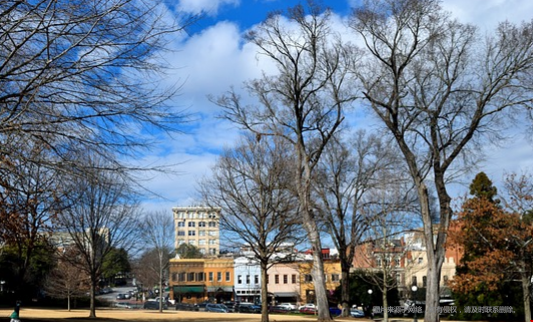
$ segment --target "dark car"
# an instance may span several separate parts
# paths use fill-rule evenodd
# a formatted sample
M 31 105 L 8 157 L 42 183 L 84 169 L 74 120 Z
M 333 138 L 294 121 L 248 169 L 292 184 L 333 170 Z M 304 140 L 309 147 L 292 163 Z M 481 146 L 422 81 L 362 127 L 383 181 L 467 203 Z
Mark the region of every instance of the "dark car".
M 122 300 L 126 299 L 125 294 L 120 293 L 120 294 L 117 295 L 116 299 L 118 300 Z
M 292 310 L 285 306 L 277 305 L 279 306 L 273 306 L 269 307 L 269 312 L 274 313 L 287 313 L 292 312 Z
M 331 315 L 333 316 L 337 316 L 341 315 L 342 311 L 342 310 L 337 307 L 330 307 L 329 310 Z
M 235 308 L 238 303 L 236 302 L 231 301 L 227 301 L 223 303 L 227 308 L 228 310 L 228 312 L 235 312 Z
M 205 311 L 208 312 L 212 312 L 227 313 L 228 311 L 227 307 L 225 305 L 221 304 L 207 304 L 205 308 Z
M 159 310 L 160 308 L 160 303 L 155 301 L 148 301 L 144 303 L 143 307 L 144 309 L 148 309 Z M 168 307 L 166 303 L 163 303 L 163 309 L 168 309 Z
M 199 309 L 199 310 L 204 311 L 205 311 L 206 305 L 209 304 L 215 304 L 209 301 L 204 301 L 198 304 L 197 305 Z
M 261 313 L 261 306 L 250 303 L 240 303 L 240 304 L 236 306 L 235 311 L 241 313 Z
M 175 307 L 177 309 L 175 310 L 188 311 L 199 311 L 199 306 L 195 304 L 187 303 L 177 303 Z

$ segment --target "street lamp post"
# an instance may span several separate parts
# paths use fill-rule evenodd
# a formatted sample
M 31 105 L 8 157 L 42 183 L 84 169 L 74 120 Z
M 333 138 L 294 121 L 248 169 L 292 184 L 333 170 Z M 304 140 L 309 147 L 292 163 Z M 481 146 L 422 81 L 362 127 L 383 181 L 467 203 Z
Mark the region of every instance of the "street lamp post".
M 414 322 L 417 322 L 417 315 L 416 298 L 416 293 L 417 289 L 418 289 L 416 285 L 412 285 L 411 289 L 413 293 L 414 312 Z
M 372 289 L 368 289 L 368 291 L 367 291 L 370 297 L 370 300 L 369 307 L 368 311 L 371 317 L 373 317 L 372 300 L 372 295 L 373 291 Z

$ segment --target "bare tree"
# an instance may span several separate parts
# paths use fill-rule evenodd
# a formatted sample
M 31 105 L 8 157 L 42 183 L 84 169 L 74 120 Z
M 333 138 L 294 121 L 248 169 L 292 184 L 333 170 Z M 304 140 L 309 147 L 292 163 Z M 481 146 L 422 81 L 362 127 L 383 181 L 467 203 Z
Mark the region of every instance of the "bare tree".
M 59 228 L 68 234 L 80 257 L 73 264 L 82 263 L 79 267 L 90 276 L 90 317 L 96 317 L 95 302 L 95 290 L 101 274 L 105 258 L 112 250 L 122 248 L 127 251 L 133 247 L 138 240 L 139 224 L 137 213 L 137 207 L 131 191 L 125 178 L 117 176 L 116 173 L 97 169 L 103 167 L 97 164 L 91 173 L 84 171 L 83 175 L 71 177 L 69 186 L 71 195 L 71 205 L 59 215 Z
M 532 232 L 533 222 L 533 175 L 529 173 L 523 173 L 522 175 L 510 174 L 505 177 L 504 185 L 509 198 L 508 202 L 505 203 L 506 207 L 511 211 L 518 215 L 519 221 L 514 225 L 518 226 L 518 231 L 510 236 L 508 240 L 512 243 L 517 255 L 515 261 L 511 261 L 512 267 L 518 276 L 522 287 L 525 321 L 531 321 L 532 316 L 531 307 L 531 299 L 533 279 L 533 235 L 527 232 Z
M 144 286 L 157 285 L 159 280 L 159 275 L 157 271 L 153 268 L 158 261 L 158 257 L 157 252 L 153 249 L 147 249 L 142 252 L 139 257 L 132 261 L 132 270 L 135 276 L 137 283 L 141 289 L 144 295 Z
M 312 199 L 312 176 L 326 146 L 343 121 L 343 108 L 354 99 L 345 95 L 346 78 L 347 70 L 343 64 L 350 58 L 338 42 L 338 37 L 328 29 L 329 11 L 323 12 L 310 1 L 308 14 L 302 5 L 289 9 L 288 21 L 293 25 L 284 27 L 285 20 L 280 15 L 272 15 L 249 35 L 249 40 L 259 48 L 260 53 L 274 63 L 278 70 L 278 75 L 263 77 L 248 83 L 246 87 L 251 96 L 257 98 L 258 104 L 251 106 L 244 106 L 237 94 L 233 91 L 218 100 L 218 104 L 226 109 L 225 117 L 260 136 L 278 136 L 286 140 L 291 147 L 291 153 L 295 155 L 294 162 L 291 166 L 296 172 L 294 179 L 294 186 L 299 200 L 302 222 L 313 251 L 314 259 L 313 278 L 318 309 L 318 321 L 330 320 L 321 253 L 322 244 L 315 210 Z
M 338 250 L 342 273 L 341 284 L 341 301 L 343 308 L 342 316 L 349 316 L 350 303 L 349 284 L 349 276 L 355 253 L 355 249 L 362 241 L 368 228 L 369 221 L 365 218 L 362 209 L 365 203 L 364 197 L 379 181 L 378 174 L 385 170 L 398 167 L 398 161 L 391 145 L 386 143 L 376 135 L 368 135 L 363 131 L 358 131 L 353 138 L 343 141 L 332 141 L 325 151 L 324 156 L 320 163 L 316 176 L 316 190 L 323 219 L 326 223 L 326 228 Z M 350 144 L 344 141 L 354 142 Z
M 61 173 L 48 168 L 42 164 L 14 159 L 5 155 L 0 165 L 0 226 L 0 239 L 15 250 L 16 258 L 12 265 L 16 273 L 14 280 L 9 281 L 9 287 L 17 292 L 16 296 L 21 296 L 28 292 L 27 287 L 29 268 L 35 249 L 44 243 L 53 227 L 54 220 L 64 205 L 65 194 L 60 184 Z M 44 147 L 30 146 L 18 145 L 19 153 L 35 160 L 46 160 L 49 155 L 49 150 Z
M 50 273 L 45 282 L 45 290 L 48 296 L 55 298 L 67 300 L 67 308 L 69 312 L 71 309 L 71 301 L 76 298 L 83 296 L 90 290 L 90 279 L 86 272 L 79 269 L 80 264 L 76 265 L 72 264 L 72 262 L 79 258 L 79 257 L 75 248 L 70 247 L 62 248 L 59 251 L 57 258 L 57 265 Z
M 150 212 L 146 214 L 143 219 L 142 230 L 143 240 L 147 249 L 153 249 L 156 256 L 156 261 L 149 266 L 156 274 L 158 278 L 159 292 L 159 312 L 162 312 L 163 308 L 164 286 L 163 281 L 168 278 L 169 260 L 174 249 L 174 222 L 172 214 L 168 214 L 162 211 L 157 212 Z
M 403 187 L 404 180 L 396 181 L 396 177 L 388 173 L 378 179 L 379 183 L 375 184 L 367 199 L 371 201 L 362 206 L 360 211 L 369 224 L 365 236 L 370 245 L 366 259 L 370 268 L 365 276 L 371 284 L 375 285 L 382 293 L 382 309 L 384 321 L 388 322 L 389 305 L 387 296 L 388 292 L 401 286 L 401 273 L 408 267 L 401 262 L 407 257 L 410 247 L 405 242 L 403 235 L 410 227 L 415 215 L 411 208 L 416 199 L 409 195 L 410 190 Z
M 280 246 L 285 242 L 298 242 L 299 235 L 298 202 L 291 190 L 293 170 L 290 166 L 293 157 L 280 137 L 255 137 L 255 135 L 246 135 L 235 149 L 226 149 L 214 167 L 212 177 L 203 181 L 200 185 L 201 194 L 208 205 L 222 208 L 221 219 L 221 226 L 233 241 L 229 242 L 234 246 L 244 246 L 251 250 L 260 267 L 261 273 L 261 280 L 262 322 L 268 322 L 268 292 L 266 278 L 269 267 L 277 260 L 273 256 L 280 251 Z
M 365 1 L 361 7 L 355 10 L 351 26 L 364 40 L 366 56 L 363 63 L 356 67 L 355 72 L 362 84 L 365 101 L 383 123 L 400 148 L 419 196 L 428 261 L 425 321 L 434 322 L 439 320 L 437 309 L 439 302 L 439 280 L 444 259 L 447 233 L 452 213 L 447 185 L 453 171 L 460 168 L 459 163 L 479 154 L 479 150 L 468 155 L 465 150 L 489 135 L 494 142 L 498 138 L 502 124 L 498 122 L 503 110 L 515 107 L 531 107 L 531 72 L 533 68 L 533 23 L 527 23 L 517 26 L 510 23 L 501 23 L 493 35 L 481 36 L 474 27 L 451 19 L 441 8 L 437 0 L 382 0 L 378 1 Z M 429 181 L 434 184 L 439 204 L 438 215 L 438 226 L 434 225 L 430 209 L 428 189 Z
M 190 20 L 178 25 L 165 18 L 165 11 L 160 0 L 137 1 L 123 0 L 100 1 L 54 0 L 20 1 L 0 1 L 0 155 L 1 165 L 2 181 L 0 185 L 4 212 L 0 221 L 0 244 L 5 244 L 7 235 L 24 237 L 26 245 L 30 247 L 20 271 L 24 277 L 25 266 L 32 254 L 31 247 L 57 212 L 57 208 L 50 208 L 51 199 L 61 199 L 57 194 L 64 182 L 56 176 L 75 168 L 79 169 L 96 165 L 79 161 L 79 151 L 87 151 L 107 160 L 106 168 L 116 170 L 133 169 L 120 156 L 130 156 L 148 147 L 152 140 L 147 132 L 176 131 L 186 115 L 170 106 L 170 100 L 178 90 L 179 84 L 164 86 L 163 60 L 159 59 L 172 34 L 181 30 Z M 20 202 L 25 198 L 29 202 L 24 212 Z M 23 167 L 25 171 L 11 172 L 13 167 Z M 43 149 L 47 153 L 35 153 Z M 23 183 L 26 190 L 19 189 Z
M 148 146 L 150 136 L 140 135 L 141 129 L 176 130 L 178 125 L 182 123 L 184 115 L 167 104 L 176 92 L 177 86 L 163 86 L 162 61 L 158 56 L 168 43 L 171 34 L 181 30 L 189 21 L 185 19 L 180 27 L 164 17 L 164 7 L 160 1 L 154 0 L 141 1 L 119 0 L 105 1 L 38 0 L 34 1 L 1 1 L 0 6 L 0 127 L 0 155 L 42 163 L 18 152 L 12 142 L 49 147 L 55 157 L 45 161 L 50 166 L 61 167 L 79 161 L 70 152 L 81 149 L 89 150 L 113 162 L 107 165 L 116 168 L 124 168 L 124 163 L 113 157 L 115 153 L 126 155 Z

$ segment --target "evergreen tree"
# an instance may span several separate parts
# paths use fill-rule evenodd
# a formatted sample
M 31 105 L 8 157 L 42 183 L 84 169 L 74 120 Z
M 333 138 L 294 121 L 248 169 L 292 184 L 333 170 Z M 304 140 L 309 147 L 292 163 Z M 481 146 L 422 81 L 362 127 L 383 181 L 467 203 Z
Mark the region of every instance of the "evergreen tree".
M 499 319 L 503 317 L 516 319 L 518 315 L 523 315 L 523 307 L 516 304 L 522 302 L 520 287 L 513 279 L 513 267 L 511 258 L 515 258 L 519 251 L 511 241 L 503 236 L 507 234 L 518 236 L 523 227 L 515 214 L 509 213 L 500 206 L 500 201 L 496 199 L 497 190 L 485 173 L 480 172 L 470 184 L 470 193 L 473 197 L 465 201 L 459 216 L 458 222 L 461 229 L 451 233 L 450 240 L 458 246 L 463 249 L 463 255 L 456 269 L 456 275 L 450 286 L 453 292 L 453 296 L 458 307 L 459 318 L 464 320 Z M 482 307 L 488 307 L 513 306 L 515 314 L 501 314 L 474 312 L 465 312 L 465 307 Z
M 484 172 L 481 172 L 476 175 L 474 179 L 470 185 L 470 194 L 477 198 L 485 198 L 493 203 L 499 203 L 499 200 L 494 198 L 497 194 L 497 188 L 492 185 L 492 182 Z
M 176 253 L 183 259 L 188 259 L 203 258 L 204 256 L 196 246 L 185 243 L 183 243 L 176 249 Z

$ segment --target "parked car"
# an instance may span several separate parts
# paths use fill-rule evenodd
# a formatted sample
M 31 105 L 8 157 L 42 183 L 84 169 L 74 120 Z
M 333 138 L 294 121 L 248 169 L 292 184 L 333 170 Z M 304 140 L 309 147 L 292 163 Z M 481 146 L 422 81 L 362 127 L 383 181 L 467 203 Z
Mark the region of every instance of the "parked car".
M 131 309 L 132 308 L 130 304 L 125 302 L 118 302 L 114 303 L 114 305 L 116 308 L 128 309 Z
M 167 305 L 175 305 L 176 303 L 176 301 L 174 300 L 170 300 L 168 297 L 164 297 L 163 300 L 164 303 L 167 303 Z M 160 297 L 154 297 L 156 298 L 148 299 L 148 301 L 154 301 L 158 302 L 160 301 Z
M 360 317 L 364 317 L 365 315 L 363 311 L 355 308 L 351 308 L 353 309 L 350 309 L 350 315 L 353 317 L 359 318 Z
M 195 304 L 189 303 L 177 303 L 175 307 L 177 309 L 175 310 L 188 311 L 199 311 L 199 306 Z
M 312 303 L 308 303 L 306 304 L 299 307 L 298 306 L 298 310 L 301 310 L 307 308 L 312 308 L 316 309 L 316 305 Z
M 109 294 L 113 292 L 113 290 L 111 288 L 107 287 L 106 287 L 102 289 L 101 292 L 103 294 Z
M 235 312 L 244 313 L 261 313 L 261 307 L 260 305 L 256 305 L 252 303 L 247 302 L 243 302 L 236 305 L 235 310 Z
M 160 308 L 160 303 L 155 301 L 148 301 L 144 303 L 143 308 L 146 309 L 152 309 L 159 310 Z M 168 309 L 168 305 L 165 303 L 163 303 L 163 309 Z
M 199 310 L 204 311 L 205 311 L 206 305 L 209 304 L 215 304 L 209 301 L 204 301 L 202 302 L 198 304 L 197 303 Z
M 238 303 L 239 302 L 227 301 L 223 303 L 228 309 L 228 312 L 235 312 L 235 308 Z
M 342 311 L 340 308 L 336 307 L 330 307 L 329 310 L 331 315 L 333 316 L 337 316 L 341 315 Z
M 119 293 L 116 298 L 118 300 L 122 300 L 126 299 L 125 294 Z
M 293 311 L 289 309 L 288 310 L 287 306 L 275 305 L 277 306 L 273 306 L 269 307 L 269 312 L 274 313 L 288 313 Z
M 297 309 L 296 305 L 295 305 L 291 303 L 281 303 L 277 305 L 277 306 L 281 307 L 285 307 L 287 310 L 292 311 Z
M 228 311 L 227 307 L 225 305 L 221 304 L 206 304 L 205 309 L 206 312 L 212 312 L 227 313 Z
M 299 311 L 300 313 L 305 314 L 317 314 L 317 310 L 316 306 L 303 306 Z

